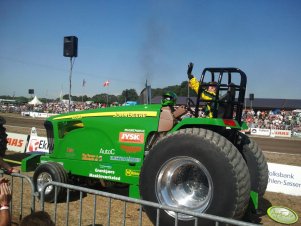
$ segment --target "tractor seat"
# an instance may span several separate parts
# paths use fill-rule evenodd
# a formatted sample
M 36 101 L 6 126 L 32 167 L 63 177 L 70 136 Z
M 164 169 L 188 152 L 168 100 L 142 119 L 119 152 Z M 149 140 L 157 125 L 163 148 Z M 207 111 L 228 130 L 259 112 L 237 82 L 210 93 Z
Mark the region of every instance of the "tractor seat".
M 235 98 L 235 85 L 232 83 L 230 83 L 226 94 L 220 99 L 221 103 L 219 104 L 218 113 L 218 117 L 220 118 L 229 119 L 233 119 L 234 104 Z

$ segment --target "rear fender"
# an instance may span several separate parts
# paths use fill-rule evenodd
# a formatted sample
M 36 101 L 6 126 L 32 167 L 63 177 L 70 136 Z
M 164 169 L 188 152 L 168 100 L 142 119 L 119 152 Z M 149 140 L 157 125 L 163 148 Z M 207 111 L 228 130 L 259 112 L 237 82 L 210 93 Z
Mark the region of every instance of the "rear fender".
M 241 128 L 239 124 L 236 120 L 229 119 L 213 118 L 184 118 L 184 119 L 179 122 L 179 123 L 175 125 L 171 131 L 170 129 L 170 133 L 174 132 L 182 128 L 193 127 L 213 127 L 225 127 L 231 129 L 235 129 L 240 130 Z

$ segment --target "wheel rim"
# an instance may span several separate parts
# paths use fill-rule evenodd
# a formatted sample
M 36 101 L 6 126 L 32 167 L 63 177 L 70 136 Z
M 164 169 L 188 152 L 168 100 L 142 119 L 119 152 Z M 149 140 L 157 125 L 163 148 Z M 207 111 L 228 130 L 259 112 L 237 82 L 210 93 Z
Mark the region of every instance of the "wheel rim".
M 40 193 L 41 192 L 44 185 L 49 182 L 53 181 L 52 178 L 52 177 L 49 173 L 45 172 L 44 172 L 40 174 L 39 175 L 37 178 L 37 189 Z M 46 190 L 45 188 L 45 193 L 46 195 L 50 193 L 53 189 L 53 186 L 51 185 L 49 186 L 47 186 Z
M 205 166 L 195 159 L 190 157 L 176 157 L 178 158 L 171 159 L 163 164 L 157 175 L 156 194 L 158 199 L 161 204 L 179 208 L 200 213 L 206 210 L 211 202 L 213 193 L 213 184 L 211 176 Z M 183 220 L 190 220 L 194 217 L 178 213 L 178 219 Z M 170 216 L 175 217 L 176 213 L 172 211 L 166 211 Z

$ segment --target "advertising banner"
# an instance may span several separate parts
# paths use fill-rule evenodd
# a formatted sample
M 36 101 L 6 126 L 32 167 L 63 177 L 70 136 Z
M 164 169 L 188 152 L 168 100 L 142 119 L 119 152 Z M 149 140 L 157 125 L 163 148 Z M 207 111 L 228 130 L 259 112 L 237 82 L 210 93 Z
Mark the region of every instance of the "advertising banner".
M 17 152 L 24 153 L 26 147 L 28 136 L 28 135 L 7 132 L 7 150 Z
M 49 147 L 47 137 L 39 137 L 37 131 L 35 127 L 32 127 L 31 129 L 30 138 L 26 149 L 26 153 L 38 152 L 42 152 L 49 153 Z
M 251 135 L 266 136 L 270 136 L 271 131 L 270 130 L 270 129 L 255 128 L 251 128 L 250 131 L 251 131 Z
M 271 137 L 284 137 L 288 138 L 291 137 L 292 134 L 291 130 L 273 130 L 272 128 L 271 133 Z
M 46 137 L 32 136 L 30 136 L 30 141 L 29 139 L 28 145 L 26 151 L 26 153 L 38 152 L 42 152 L 49 153 L 49 149 L 48 142 Z
M 268 163 L 269 173 L 269 178 L 268 182 L 267 191 L 274 192 L 282 193 L 286 194 L 291 195 L 301 196 L 301 167 L 272 163 Z

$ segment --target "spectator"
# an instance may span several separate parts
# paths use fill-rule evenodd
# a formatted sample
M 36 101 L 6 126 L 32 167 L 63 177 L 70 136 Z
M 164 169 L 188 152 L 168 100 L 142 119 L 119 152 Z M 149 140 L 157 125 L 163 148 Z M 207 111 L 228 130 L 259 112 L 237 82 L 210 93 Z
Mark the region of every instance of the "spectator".
M 7 149 L 7 139 L 6 141 L 7 136 L 5 127 L 3 126 L 6 122 L 4 118 L 2 117 L 0 117 L 0 168 L 4 168 L 8 174 L 13 173 L 19 173 L 19 170 L 15 169 L 8 164 L 9 163 L 4 162 L 3 158 Z
M 9 182 L 8 179 L 4 178 L 0 178 L 0 226 L 7 226 L 11 225 L 10 222 L 11 221 L 9 205 L 11 198 L 11 190 L 8 183 Z
M 20 224 L 20 226 L 55 226 L 54 222 L 51 219 L 50 215 L 46 212 L 42 211 L 38 211 L 38 212 L 31 213 L 31 214 L 23 218 Z

